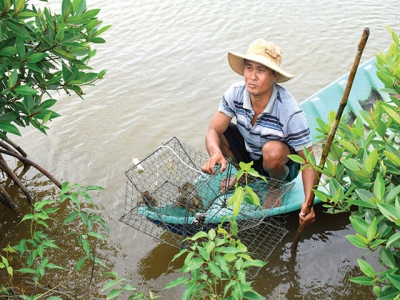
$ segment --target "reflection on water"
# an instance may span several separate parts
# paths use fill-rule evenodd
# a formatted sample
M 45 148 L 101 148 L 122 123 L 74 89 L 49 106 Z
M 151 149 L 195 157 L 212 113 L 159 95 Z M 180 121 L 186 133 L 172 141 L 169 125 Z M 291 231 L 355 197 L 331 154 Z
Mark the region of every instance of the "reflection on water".
M 173 258 L 178 252 L 177 248 L 175 248 L 166 244 L 161 243 L 153 248 L 146 256 L 141 259 L 137 265 L 137 272 L 141 277 L 142 282 L 145 282 L 156 279 L 162 275 L 169 274 L 175 272 L 182 266 L 183 262 L 180 258 L 173 262 L 172 261 Z
M 215 113 L 220 97 L 230 84 L 242 79 L 228 68 L 226 51 L 244 52 L 253 39 L 262 37 L 277 43 L 284 51 L 283 68 L 297 76 L 285 85 L 297 100 L 301 101 L 350 70 L 358 42 L 364 28 L 369 27 L 371 32 L 361 63 L 378 51 L 387 48 L 391 40 L 385 28 L 386 23 L 399 32 L 398 0 L 380 1 L 365 0 L 357 1 L 253 1 L 247 0 L 195 1 L 191 0 L 147 1 L 138 0 L 126 1 L 87 0 L 89 8 L 101 8 L 100 16 L 106 25 L 112 24 L 111 29 L 105 33 L 106 44 L 97 46 L 97 55 L 93 61 L 95 70 L 108 69 L 105 78 L 94 87 L 85 89 L 85 100 L 60 95 L 55 110 L 63 116 L 54 120 L 47 136 L 30 129 L 23 130 L 23 137 L 15 139 L 30 155 L 34 160 L 55 175 L 57 179 L 88 185 L 100 185 L 106 189 L 95 200 L 102 209 L 102 217 L 108 220 L 111 231 L 109 242 L 110 252 L 104 251 L 111 267 L 144 291 L 151 289 L 159 290 L 176 275 L 171 271 L 179 265 L 166 263 L 179 251 L 174 248 L 160 245 L 151 238 L 118 221 L 124 212 L 125 182 L 124 171 L 128 169 L 133 157 L 143 158 L 164 142 L 175 136 L 196 149 L 204 151 L 204 135 L 211 117 Z M 370 298 L 369 289 L 348 283 L 348 278 L 357 274 L 356 260 L 361 254 L 344 238 L 351 230 L 347 216 L 327 216 L 319 209 L 316 224 L 303 233 L 296 259 L 290 260 L 286 254 L 297 228 L 298 218 L 295 213 L 290 216 L 289 233 L 270 256 L 269 263 L 259 274 L 255 282 L 258 292 L 273 299 L 357 299 Z M 41 5 L 50 5 L 53 10 L 59 10 L 62 0 L 55 0 Z M 177 299 L 180 289 L 168 292 L 164 299 Z M 37 189 L 48 184 L 38 179 L 31 188 Z
M 333 299 L 370 299 L 373 295 L 370 287 L 364 287 L 348 282 L 349 277 L 361 276 L 356 259 L 366 253 L 362 249 L 353 248 L 344 236 L 348 234 L 355 234 L 349 223 L 349 214 L 342 214 L 336 215 L 324 214 L 321 205 L 317 205 L 315 209 L 318 217 L 316 223 L 311 227 L 305 228 L 297 252 L 293 256 L 290 250 L 290 246 L 294 238 L 298 223 L 298 214 L 289 215 L 288 227 L 290 232 L 284 239 L 281 245 L 269 258 L 269 263 L 260 273 L 255 285 L 259 291 L 269 299 Z

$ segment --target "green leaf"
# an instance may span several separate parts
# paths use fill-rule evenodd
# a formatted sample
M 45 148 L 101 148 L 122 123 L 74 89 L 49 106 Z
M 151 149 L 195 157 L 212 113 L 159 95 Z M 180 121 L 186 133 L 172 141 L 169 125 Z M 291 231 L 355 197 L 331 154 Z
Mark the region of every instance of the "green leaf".
M 228 266 L 226 261 L 222 256 L 218 255 L 216 255 L 215 258 L 216 262 L 223 272 L 227 274 L 227 275 L 231 274 L 229 272 Z
M 114 290 L 111 290 L 108 294 L 106 299 L 109 300 L 107 299 L 112 299 L 118 297 L 120 294 L 120 290 L 116 289 L 112 289 Z
M 24 60 L 25 58 L 25 46 L 23 40 L 20 36 L 17 36 L 16 41 L 16 45 L 17 53 L 21 60 Z
M 371 241 L 376 238 L 375 237 L 377 230 L 377 220 L 375 216 L 368 228 L 367 233 L 367 238 L 370 242 Z
M 48 263 L 46 266 L 47 268 L 54 269 L 58 269 L 63 270 L 66 269 L 61 266 L 56 265 L 52 263 Z
M 110 28 L 112 25 L 107 25 L 101 28 L 95 33 L 94 37 L 97 37 L 98 36 Z
M 345 140 L 340 139 L 339 142 L 344 148 L 355 155 L 359 154 L 358 153 L 358 151 L 354 146 L 354 145 L 349 142 Z
M 100 216 L 96 215 L 92 215 L 88 218 L 95 221 L 101 225 L 102 225 L 104 229 L 108 232 L 109 232 L 109 228 L 105 221 Z
M 348 204 L 355 205 L 360 207 L 371 208 L 373 209 L 377 207 L 375 203 L 367 202 L 366 202 L 362 200 L 353 199 L 349 199 L 347 202 Z
M 369 190 L 361 189 L 356 189 L 355 191 L 358 197 L 363 201 L 368 203 L 372 202 L 369 200 L 372 198 L 374 198 L 374 194 L 372 194 Z
M 105 189 L 100 186 L 99 186 L 90 185 L 85 188 L 86 191 L 95 190 L 103 190 Z
M 305 162 L 304 158 L 300 156 L 295 154 L 288 155 L 288 157 L 293 161 L 297 163 L 304 164 Z
M 48 247 L 53 249 L 57 249 L 59 248 L 54 242 L 54 240 L 44 240 L 42 244 Z
M 21 136 L 21 134 L 17 127 L 15 125 L 7 123 L 0 122 L 0 130 L 2 130 L 6 132 L 20 136 Z
M 106 42 L 103 38 L 99 37 L 94 37 L 90 39 L 90 42 L 95 43 L 104 43 Z
M 182 268 L 182 272 L 190 272 L 192 270 L 199 268 L 204 264 L 204 260 L 198 257 L 191 259 L 189 263 L 188 263 L 183 267 Z
M 373 268 L 369 263 L 364 260 L 360 259 L 357 259 L 359 266 L 362 272 L 367 276 L 371 278 L 375 278 L 376 276 L 375 270 Z
M 400 240 L 400 231 L 396 232 L 395 234 L 391 235 L 387 242 L 386 247 L 388 247 L 397 241 Z
M 398 194 L 399 196 L 400 190 L 400 185 L 399 185 L 394 188 L 390 189 L 390 190 L 387 196 L 386 197 L 386 202 L 389 202 L 394 199 Z
M 384 264 L 385 264 L 390 268 L 396 268 L 396 265 L 394 256 L 392 250 L 387 248 L 381 247 L 379 253 L 380 258 Z
M 400 156 L 388 151 L 384 150 L 384 153 L 385 155 L 390 161 L 394 163 L 398 166 L 400 166 Z
M 381 174 L 379 173 L 377 173 L 376 179 L 373 187 L 374 189 L 374 194 L 377 199 L 381 199 L 384 197 L 385 189 L 385 183 L 383 178 Z
M 14 89 L 18 94 L 25 95 L 33 95 L 38 93 L 38 91 L 30 87 L 30 86 L 25 85 L 23 86 L 19 86 Z
M 34 269 L 28 268 L 22 268 L 17 270 L 15 270 L 23 274 L 36 274 L 36 271 Z
M 362 165 L 357 161 L 354 159 L 346 159 L 342 161 L 345 166 L 349 169 L 353 171 L 359 171 L 363 169 Z
M 352 225 L 356 231 L 365 236 L 369 227 L 368 223 L 362 218 L 354 215 L 353 215 L 349 218 Z
M 214 275 L 218 277 L 216 278 L 221 278 L 222 274 L 221 269 L 214 261 L 210 261 L 209 264 L 210 272 L 214 274 Z
M 102 287 L 102 291 L 104 291 L 115 285 L 119 283 L 119 280 L 116 279 L 112 280 L 111 280 L 106 283 L 107 284 Z
M 378 203 L 377 205 L 381 213 L 389 220 L 393 222 L 396 222 L 398 218 L 396 214 L 396 211 L 394 207 L 389 204 L 385 203 Z
M 212 227 L 208 232 L 208 236 L 210 240 L 214 240 L 216 236 L 216 233 L 214 229 Z
M 89 256 L 90 252 L 90 245 L 88 240 L 86 239 L 85 238 L 82 242 L 82 246 L 87 256 Z
M 375 284 L 375 280 L 365 276 L 358 276 L 360 277 L 355 277 L 348 279 L 352 282 L 358 284 L 367 286 L 371 286 Z
M 244 269 L 250 267 L 255 267 L 259 268 L 263 267 L 268 263 L 261 260 L 249 260 L 244 262 L 242 268 Z
M 37 201 L 34 205 L 35 212 L 36 211 L 42 210 L 44 206 L 51 204 L 53 202 L 50 200 L 43 200 L 38 202 Z
M 180 277 L 178 278 L 177 278 L 171 282 L 166 285 L 163 289 L 170 289 L 175 287 L 179 285 L 186 284 L 184 283 L 188 282 L 188 278 L 184 277 Z
M 91 231 L 87 233 L 89 234 L 87 235 L 91 236 L 96 237 L 96 238 L 106 240 L 107 238 L 103 235 L 96 232 Z
M 80 258 L 76 264 L 75 269 L 75 271 L 77 271 L 81 270 L 86 261 L 86 258 L 81 258 L 81 260 Z
M 233 217 L 235 217 L 239 215 L 240 209 L 241 204 L 244 198 L 244 189 L 240 187 L 237 187 L 234 193 L 234 194 L 229 200 L 227 205 L 228 207 L 233 204 Z
M 245 291 L 243 294 L 243 299 L 252 300 L 265 300 L 265 297 L 261 295 L 254 291 Z
M 48 54 L 46 53 L 35 53 L 31 54 L 28 58 L 28 62 L 31 63 L 35 63 L 40 61 L 48 56 Z
M 136 288 L 130 284 L 123 284 L 121 288 L 121 290 L 128 291 L 132 291 L 136 290 Z
M 190 240 L 194 241 L 201 238 L 208 238 L 208 234 L 206 232 L 202 231 L 199 231 L 201 232 L 197 232 L 193 237 L 187 238 Z
M 394 108 L 389 105 L 385 103 L 386 104 L 382 104 L 382 107 L 383 109 L 390 117 L 392 119 L 398 124 L 400 123 L 400 117 L 398 112 L 396 112 Z
M 400 275 L 392 274 L 387 274 L 387 276 L 390 282 L 399 290 L 400 290 Z
M 6 47 L 5 47 L 1 49 L 0 50 L 0 56 L 11 56 L 17 53 L 17 51 L 16 47 L 10 46 Z
M 30 11 L 22 11 L 24 12 L 19 12 L 18 15 L 19 18 L 23 18 L 24 19 L 34 17 L 36 17 L 38 14 L 34 12 Z
M 361 239 L 357 236 L 353 235 L 346 235 L 345 237 L 355 246 L 359 248 L 363 249 L 367 248 L 367 243 L 366 243 Z
M 365 161 L 365 165 L 366 169 L 367 170 L 369 174 L 371 174 L 375 167 L 378 161 L 378 152 L 376 149 L 372 149 L 374 150 L 368 155 Z

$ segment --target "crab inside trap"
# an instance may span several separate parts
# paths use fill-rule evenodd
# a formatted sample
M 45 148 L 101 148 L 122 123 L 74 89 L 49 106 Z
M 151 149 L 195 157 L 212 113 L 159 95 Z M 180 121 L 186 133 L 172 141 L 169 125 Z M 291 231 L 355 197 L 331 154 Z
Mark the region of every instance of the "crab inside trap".
M 137 160 L 125 173 L 127 178 L 125 207 L 125 211 L 120 221 L 154 238 L 171 245 L 180 247 L 182 241 L 185 237 L 194 235 L 196 232 L 218 226 L 223 216 L 232 216 L 232 209 L 225 206 L 233 193 L 233 189 L 220 193 L 220 181 L 225 178 L 229 179 L 236 174 L 238 169 L 230 162 L 224 172 L 220 173 L 218 165 L 213 175 L 202 173 L 201 168 L 209 157 L 209 156 L 192 148 L 174 137 L 166 143 L 162 145 L 141 161 Z M 239 232 L 245 232 L 253 229 L 261 223 L 265 223 L 268 210 L 263 210 L 257 206 L 248 204 L 244 200 L 237 220 L 239 227 Z M 276 188 L 271 189 L 272 184 L 277 184 L 275 180 L 270 180 L 266 183 L 260 179 L 248 177 L 248 183 L 261 200 L 265 198 L 269 191 L 275 193 L 276 203 L 280 201 L 283 196 L 291 187 L 286 184 L 278 184 Z

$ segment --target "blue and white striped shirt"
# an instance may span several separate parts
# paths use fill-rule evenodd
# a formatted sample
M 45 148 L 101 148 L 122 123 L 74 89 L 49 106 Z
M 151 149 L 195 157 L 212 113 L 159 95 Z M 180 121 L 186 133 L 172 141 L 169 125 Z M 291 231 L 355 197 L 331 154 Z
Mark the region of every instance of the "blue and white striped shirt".
M 245 141 L 246 148 L 252 158 L 256 160 L 260 158 L 262 154 L 262 148 L 265 143 L 272 140 L 278 140 L 286 143 L 292 147 L 297 151 L 303 150 L 303 147 L 310 147 L 312 144 L 308 123 L 305 115 L 296 101 L 288 91 L 278 84 L 274 84 L 272 95 L 265 109 L 258 117 L 253 127 L 251 123 L 255 113 L 252 107 L 249 94 L 247 90 L 244 81 L 240 83 L 232 84 L 224 94 L 219 105 L 219 111 L 232 118 L 236 116 L 236 121 L 237 127 Z

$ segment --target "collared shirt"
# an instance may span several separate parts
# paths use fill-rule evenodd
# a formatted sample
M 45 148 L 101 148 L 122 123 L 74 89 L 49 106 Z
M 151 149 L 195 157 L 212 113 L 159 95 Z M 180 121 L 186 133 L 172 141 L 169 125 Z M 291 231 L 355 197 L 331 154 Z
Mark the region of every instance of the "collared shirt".
M 303 150 L 303 147 L 310 147 L 312 144 L 308 123 L 305 115 L 296 101 L 288 91 L 278 84 L 274 84 L 273 90 L 269 101 L 264 110 L 258 117 L 253 126 L 251 123 L 255 113 L 252 107 L 250 97 L 244 82 L 232 84 L 224 94 L 219 105 L 219 111 L 232 118 L 236 117 L 236 123 L 237 127 L 245 141 L 246 148 L 252 158 L 256 160 L 260 158 L 262 154 L 262 148 L 265 143 L 269 141 L 276 140 L 286 143 L 292 147 L 297 151 Z

